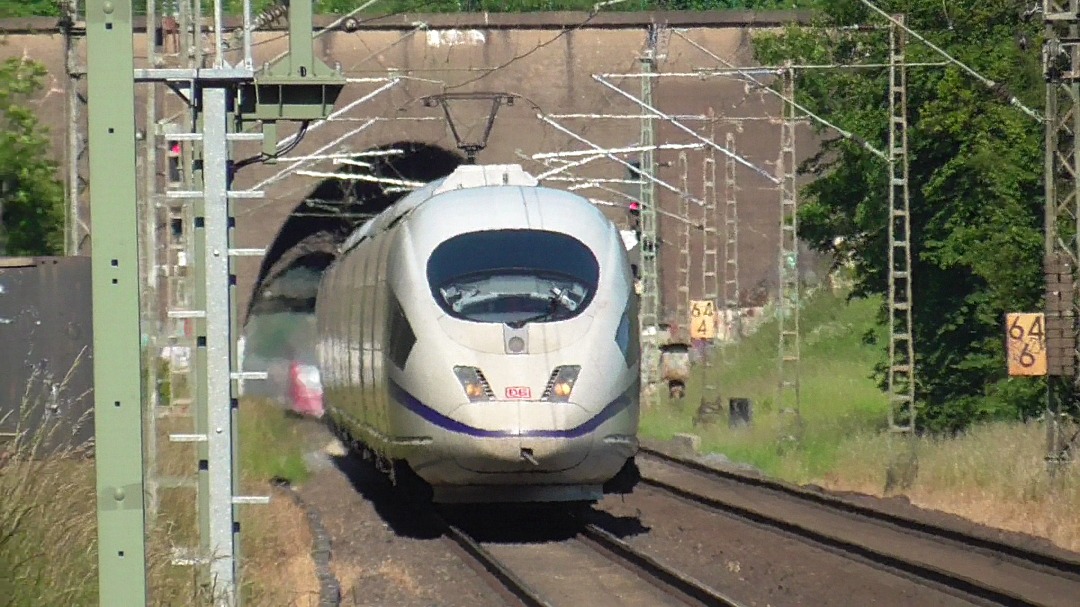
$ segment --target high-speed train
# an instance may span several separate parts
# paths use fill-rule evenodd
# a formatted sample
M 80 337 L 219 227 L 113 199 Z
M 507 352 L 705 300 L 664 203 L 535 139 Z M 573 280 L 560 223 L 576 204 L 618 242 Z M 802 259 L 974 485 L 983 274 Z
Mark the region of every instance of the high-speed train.
M 586 199 L 572 193 L 543 187 L 517 165 L 463 165 L 450 175 L 415 190 L 352 233 L 322 278 L 316 302 L 319 359 L 327 417 L 340 433 L 393 474 L 404 467 L 427 485 L 427 496 L 437 503 L 590 502 L 607 493 L 628 493 L 639 477 L 633 460 L 638 448 L 639 392 L 639 338 L 636 297 L 626 250 L 616 226 Z

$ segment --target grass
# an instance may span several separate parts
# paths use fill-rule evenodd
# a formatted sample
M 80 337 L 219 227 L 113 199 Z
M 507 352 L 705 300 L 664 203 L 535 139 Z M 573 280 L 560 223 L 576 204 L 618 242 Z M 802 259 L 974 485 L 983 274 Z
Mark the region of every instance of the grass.
M 846 303 L 843 295 L 822 291 L 805 302 L 799 316 L 802 330 L 799 374 L 801 432 L 790 414 L 780 414 L 793 403 L 789 397 L 778 407 L 777 321 L 769 319 L 741 342 L 717 352 L 711 370 L 699 364 L 687 386 L 687 396 L 680 402 L 664 398 L 661 406 L 643 413 L 642 435 L 665 440 L 676 433 L 696 433 L 701 435 L 703 449 L 722 452 L 733 460 L 749 463 L 769 474 L 804 482 L 833 468 L 839 455 L 839 442 L 854 431 L 882 427 L 888 402 L 870 377 L 871 363 L 880 355 L 877 346 L 863 342 L 865 333 L 875 330 L 874 315 L 879 302 L 870 298 Z M 694 419 L 703 397 L 708 401 L 720 399 L 725 411 L 729 398 L 750 398 L 753 404 L 753 425 L 749 428 L 730 429 L 726 423 L 694 427 Z M 802 440 L 795 444 L 787 438 L 801 433 Z
M 918 473 L 914 483 L 905 493 L 911 502 L 921 507 L 945 511 L 992 526 L 1046 538 L 1064 548 L 1080 552 L 1080 469 L 1075 462 L 1051 482 L 1043 458 L 1045 454 L 1045 427 L 1040 423 L 995 422 L 977 426 L 960 436 L 951 439 L 923 438 L 916 443 Z M 832 471 L 820 478 L 820 484 L 830 488 L 881 495 L 882 491 L 881 472 L 898 456 L 911 447 L 900 437 L 859 434 L 841 444 L 838 460 Z
M 241 405 L 240 452 L 243 485 L 249 495 L 272 495 L 268 506 L 248 506 L 241 512 L 241 525 L 245 533 L 242 548 L 244 554 L 242 574 L 245 581 L 246 604 L 255 605 L 313 607 L 319 604 L 319 586 L 314 562 L 310 555 L 312 539 L 305 513 L 285 494 L 285 490 L 270 488 L 271 481 L 285 481 L 295 486 L 311 476 L 304 459 L 307 442 L 304 425 L 269 399 L 244 399 Z
M 239 517 L 241 525 L 241 589 L 246 604 L 279 607 L 305 607 L 318 604 L 318 582 L 310 553 L 312 540 L 305 514 L 282 489 L 273 488 L 272 482 L 285 481 L 296 485 L 310 475 L 304 462 L 305 438 L 302 426 L 271 402 L 263 399 L 242 399 L 239 419 L 240 483 L 243 495 L 271 495 L 269 505 L 250 505 L 241 507 Z M 189 488 L 176 488 L 162 492 L 159 521 L 151 536 L 159 553 L 170 553 L 177 548 L 198 546 L 196 493 Z M 168 565 L 153 579 L 152 592 L 156 604 L 181 605 L 208 605 L 210 591 L 199 584 L 191 567 Z M 159 439 L 160 466 L 163 473 L 169 468 L 194 471 L 195 456 L 189 444 L 175 444 Z M 170 432 L 192 432 L 190 419 L 176 418 L 158 426 L 163 439 Z
M 16 432 L 0 445 L 0 584 L 0 607 L 97 604 L 97 555 L 96 482 L 92 447 L 49 448 L 51 441 L 68 429 L 53 424 L 32 432 L 34 415 L 45 404 L 34 400 L 46 378 L 36 378 L 27 389 L 23 403 L 3 421 Z M 273 495 L 269 505 L 241 507 L 243 593 L 251 605 L 308 607 L 318 604 L 318 583 L 310 554 L 311 538 L 305 513 L 281 490 L 270 487 L 271 478 L 297 483 L 307 478 L 303 431 L 280 409 L 267 402 L 245 400 L 240 426 L 242 484 L 245 495 Z M 211 604 L 192 567 L 171 564 L 174 550 L 198 545 L 196 493 L 192 487 L 160 488 L 157 514 L 148 526 L 147 571 L 151 605 L 187 606 Z M 165 417 L 157 423 L 157 466 L 160 477 L 193 477 L 196 461 L 194 444 L 168 442 L 168 433 L 193 433 L 191 418 Z
M 294 485 L 302 483 L 309 475 L 304 459 L 305 445 L 305 432 L 300 420 L 269 400 L 251 398 L 243 401 L 240 419 L 240 449 L 241 467 L 246 477 L 257 482 L 267 482 L 273 480 L 284 480 Z
M 801 427 L 778 406 L 777 321 L 768 319 L 752 335 L 718 353 L 711 369 L 697 364 L 684 401 L 671 401 L 665 396 L 659 406 L 644 409 L 641 432 L 646 437 L 665 440 L 680 432 L 700 435 L 702 452 L 721 453 L 733 461 L 750 464 L 771 476 L 795 483 L 812 483 L 833 489 L 880 495 L 897 493 L 897 487 L 889 487 L 889 470 L 911 452 L 911 443 L 885 431 L 887 400 L 870 377 L 875 362 L 881 358 L 881 348 L 872 341 L 884 339 L 884 332 L 874 323 L 879 299 L 846 301 L 843 294 L 821 291 L 805 300 L 801 315 Z M 1044 465 L 1045 430 L 1041 423 L 1000 422 L 976 426 L 955 438 L 925 437 L 916 441 L 917 472 L 911 485 L 901 491 L 917 506 L 953 513 L 987 525 L 1043 537 L 1064 548 L 1080 551 L 1080 466 L 1074 465 L 1052 483 Z M 712 425 L 693 425 L 703 394 L 708 401 L 722 396 L 725 411 L 728 397 L 747 397 L 754 403 L 752 427 L 729 428 L 724 413 Z
M 37 423 L 35 419 L 47 405 L 39 395 L 48 394 L 53 386 L 61 397 L 69 396 L 66 390 L 66 378 L 54 383 L 53 378 L 35 373 L 28 384 L 19 407 L 7 414 L 4 425 L 15 429 L 8 441 L 0 444 L 0 530 L 0 605 L 7 607 L 46 605 L 80 605 L 96 603 L 96 528 L 95 511 L 87 506 L 87 497 L 96 494 L 93 463 L 87 449 L 71 445 L 64 427 L 54 422 Z

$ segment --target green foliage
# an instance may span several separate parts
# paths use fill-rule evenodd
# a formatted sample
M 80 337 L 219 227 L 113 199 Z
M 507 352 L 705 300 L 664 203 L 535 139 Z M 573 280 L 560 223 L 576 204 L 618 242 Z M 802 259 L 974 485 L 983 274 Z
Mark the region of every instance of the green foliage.
M 565 11 L 590 11 L 599 0 L 380 0 L 363 12 L 372 15 L 411 12 L 430 12 L 434 13 L 475 11 L 498 12 Z M 760 10 L 817 8 L 823 0 L 627 0 L 622 3 L 608 7 L 604 10 L 628 11 L 647 10 Z M 62 0 L 0 0 L 0 18 L 40 16 L 59 16 Z M 312 0 L 315 14 L 344 14 L 364 4 L 364 0 Z M 225 9 L 228 14 L 241 14 L 244 0 L 227 0 Z M 275 0 L 252 0 L 252 7 L 255 14 L 279 2 Z M 136 15 L 145 14 L 146 0 L 133 0 L 133 10 Z M 206 15 L 212 14 L 213 0 L 203 0 L 203 10 Z
M 306 434 L 303 426 L 288 412 L 267 401 L 259 399 L 247 399 L 245 403 L 245 414 L 241 416 L 240 429 L 240 454 L 241 466 L 245 478 L 263 482 L 275 479 L 283 479 L 297 485 L 310 475 L 304 459 Z
M 934 430 L 956 430 L 980 419 L 1028 416 L 1038 408 L 1038 381 L 1010 382 L 1005 375 L 1003 313 L 1037 309 L 1041 295 L 1042 127 L 956 67 L 910 67 L 908 71 L 909 139 L 915 333 L 923 424 Z M 887 293 L 887 228 L 888 188 L 886 163 L 856 144 L 825 131 L 828 143 L 800 169 L 818 178 L 803 190 L 805 202 L 800 217 L 802 234 L 818 249 L 849 255 L 855 264 L 857 293 Z M 1040 106 L 1041 78 L 1037 24 L 1021 22 L 1015 3 L 1001 0 L 941 3 L 936 0 L 892 1 L 876 3 L 888 12 L 905 12 L 910 26 L 983 75 L 1012 89 L 1029 106 Z M 819 28 L 795 28 L 757 40 L 757 58 L 765 64 L 778 64 L 789 58 L 798 63 L 828 64 L 887 63 L 888 31 L 839 31 L 836 26 L 883 22 L 856 0 L 840 0 L 825 7 Z M 885 151 L 888 137 L 888 73 L 886 69 L 802 70 L 796 83 L 798 100 L 813 111 Z M 912 40 L 907 48 L 908 62 L 943 60 L 935 52 Z M 1016 41 L 1022 33 L 1030 42 L 1025 52 Z
M 37 16 L 58 16 L 60 13 L 60 4 L 59 0 L 0 0 L 0 18 L 13 18 Z
M 17 255 L 46 255 L 61 252 L 63 240 L 63 188 L 57 177 L 57 165 L 50 159 L 49 141 L 47 135 L 27 101 L 40 90 L 46 71 L 42 64 L 11 57 L 0 64 L 0 208 L 3 212 L 0 224 L 0 254 Z
M 477 11 L 494 12 L 573 11 L 589 11 L 602 0 L 379 0 L 363 12 L 370 15 L 405 13 L 448 13 Z M 816 8 L 823 0 L 625 0 L 624 2 L 603 8 L 607 11 L 669 10 L 749 10 L 804 9 Z M 313 0 L 314 11 L 318 14 L 346 14 L 363 4 L 364 0 Z M 227 10 L 236 15 L 242 10 L 243 0 L 228 0 Z M 255 13 L 275 3 L 275 0 L 253 0 L 252 5 Z M 212 1 L 204 0 L 206 6 L 212 6 Z

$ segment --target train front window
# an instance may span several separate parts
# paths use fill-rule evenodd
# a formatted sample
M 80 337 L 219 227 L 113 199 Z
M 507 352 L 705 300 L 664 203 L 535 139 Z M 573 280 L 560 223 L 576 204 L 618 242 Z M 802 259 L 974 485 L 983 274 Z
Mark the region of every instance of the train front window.
M 568 319 L 580 314 L 591 302 L 599 277 L 599 264 L 587 246 L 569 235 L 537 230 L 492 230 L 458 235 L 440 244 L 429 258 L 427 270 L 433 296 L 445 311 L 456 318 L 477 322 L 500 323 L 518 326 L 534 322 L 550 322 Z

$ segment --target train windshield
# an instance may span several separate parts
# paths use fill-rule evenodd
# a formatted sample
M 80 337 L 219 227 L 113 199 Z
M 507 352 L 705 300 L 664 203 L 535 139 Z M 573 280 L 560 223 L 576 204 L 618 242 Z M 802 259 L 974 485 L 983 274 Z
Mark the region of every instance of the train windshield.
M 580 314 L 592 300 L 599 278 L 599 266 L 595 256 L 583 243 L 566 234 L 534 230 L 492 230 L 458 235 L 440 244 L 429 258 L 427 272 L 433 295 L 441 307 L 453 317 L 476 322 L 503 323 L 517 327 L 534 322 L 550 322 L 568 319 Z

